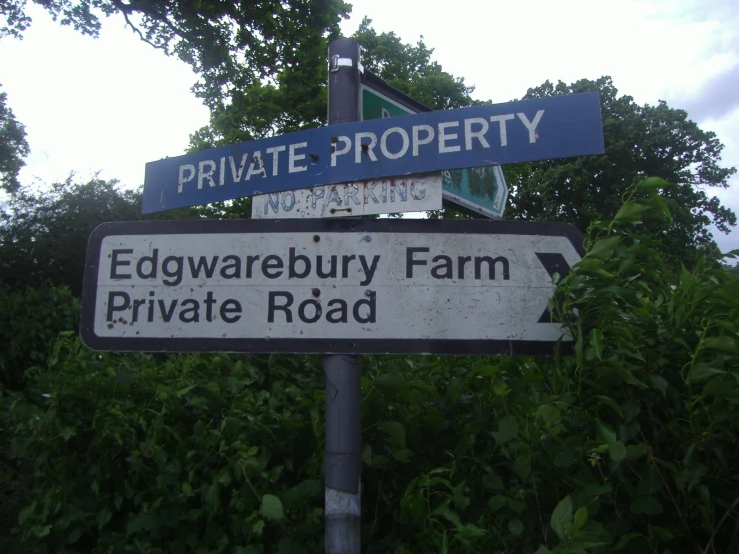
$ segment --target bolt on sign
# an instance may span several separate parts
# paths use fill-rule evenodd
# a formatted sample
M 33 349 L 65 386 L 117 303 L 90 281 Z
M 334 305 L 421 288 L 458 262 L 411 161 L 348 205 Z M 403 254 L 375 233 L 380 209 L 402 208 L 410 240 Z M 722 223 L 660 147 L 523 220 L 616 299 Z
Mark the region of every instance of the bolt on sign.
M 569 339 L 548 313 L 555 274 L 565 275 L 583 256 L 582 238 L 573 226 L 557 223 L 528 223 L 503 221 L 295 219 L 291 220 L 161 221 L 103 224 L 93 232 L 88 247 L 83 295 L 82 338 L 91 349 L 126 351 L 195 351 L 325 353 L 415 353 L 513 355 L 551 354 L 556 341 Z

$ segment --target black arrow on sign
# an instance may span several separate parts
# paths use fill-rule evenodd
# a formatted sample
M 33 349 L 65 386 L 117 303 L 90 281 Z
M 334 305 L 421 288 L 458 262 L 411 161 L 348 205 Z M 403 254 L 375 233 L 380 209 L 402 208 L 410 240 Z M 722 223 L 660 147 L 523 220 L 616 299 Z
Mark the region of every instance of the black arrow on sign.
M 570 267 L 561 253 L 543 253 L 535 252 L 536 255 L 541 263 L 544 267 L 551 278 L 554 278 L 555 273 L 559 274 L 561 278 L 567 275 L 570 271 Z M 539 319 L 537 323 L 555 323 L 549 310 L 547 307 Z

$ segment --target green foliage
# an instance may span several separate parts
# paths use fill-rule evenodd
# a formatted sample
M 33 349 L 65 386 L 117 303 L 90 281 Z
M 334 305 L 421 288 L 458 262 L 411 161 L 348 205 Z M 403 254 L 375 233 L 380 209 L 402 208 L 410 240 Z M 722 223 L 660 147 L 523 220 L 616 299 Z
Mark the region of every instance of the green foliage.
M 566 376 L 567 390 L 578 398 L 591 400 L 581 418 L 594 420 L 597 442 L 589 450 L 589 463 L 600 471 L 612 492 L 602 497 L 600 511 L 610 504 L 619 525 L 610 524 L 623 547 L 629 542 L 629 552 L 673 550 L 705 551 L 731 551 L 738 547 L 735 509 L 739 496 L 733 461 L 738 453 L 734 438 L 737 431 L 736 404 L 739 397 L 737 351 L 739 336 L 739 284 L 699 259 L 693 272 L 683 269 L 677 278 L 670 278 L 655 240 L 636 233 L 640 217 L 661 213 L 668 222 L 672 218 L 656 188 L 667 184 L 654 179 L 643 179 L 630 189 L 614 221 L 591 224 L 588 254 L 557 287 L 561 301 L 558 314 L 566 321 L 575 340 L 575 356 L 562 359 L 549 381 L 556 390 Z M 629 518 L 618 507 L 618 502 L 628 502 Z M 636 518 L 648 517 L 641 530 Z
M 44 366 L 55 358 L 54 341 L 58 336 L 69 336 L 75 334 L 78 324 L 80 305 L 78 300 L 72 296 L 69 290 L 45 286 L 37 289 L 29 288 L 21 292 L 14 292 L 0 285 L 0 549 L 3 553 L 21 551 L 16 538 L 11 531 L 19 511 L 30 499 L 23 483 L 30 475 L 24 460 L 12 457 L 10 444 L 14 434 L 13 429 L 18 422 L 34 416 L 37 412 L 37 403 L 26 398 L 21 392 L 26 385 L 35 381 L 35 368 Z
M 71 176 L 66 182 L 54 184 L 45 189 L 35 190 L 29 187 L 22 188 L 0 206 L 0 283 L 15 288 L 23 288 L 27 286 L 40 286 L 46 282 L 69 287 L 75 295 L 79 295 L 82 287 L 86 246 L 91 232 L 102 223 L 110 221 L 134 221 L 144 219 L 141 215 L 141 198 L 139 192 L 122 191 L 117 188 L 117 181 L 104 181 L 96 178 L 85 184 L 73 183 Z M 165 212 L 166 218 L 194 217 L 195 211 L 190 209 Z M 145 219 L 163 218 L 163 214 L 155 214 Z
M 28 288 L 22 291 L 13 291 L 6 287 L 0 286 L 0 386 L 16 390 L 23 387 L 25 371 L 33 366 L 43 365 L 48 361 L 52 342 L 61 332 L 76 332 L 79 324 L 80 303 L 67 289 L 44 286 L 37 288 Z
M 33 367 L 44 366 L 53 355 L 53 343 L 57 336 L 74 334 L 78 325 L 79 301 L 72 296 L 68 290 L 46 287 L 35 289 L 31 288 L 17 292 L 0 285 L 0 552 L 22 552 L 17 537 L 11 532 L 19 511 L 28 501 L 29 497 L 23 483 L 29 474 L 25 462 L 12 456 L 10 444 L 14 434 L 13 429 L 20 420 L 31 417 L 37 413 L 36 405 L 19 393 L 29 383 L 34 381 Z
M 562 221 L 571 223 L 584 232 L 595 219 L 612 219 L 621 207 L 622 197 L 637 176 L 659 176 L 674 184 L 662 196 L 673 217 L 669 220 L 646 220 L 644 233 L 660 240 L 659 249 L 670 265 L 679 269 L 682 263 L 691 268 L 705 252 L 711 261 L 721 257 L 708 228 L 712 224 L 724 233 L 736 224 L 736 215 L 715 197 L 709 196 L 704 187 L 727 187 L 730 176 L 737 172 L 735 168 L 725 168 L 720 165 L 723 146 L 714 133 L 701 130 L 689 117 L 685 111 L 671 108 L 662 100 L 656 106 L 636 104 L 630 96 L 619 96 L 609 76 L 593 81 L 583 79 L 570 85 L 560 82 L 554 86 L 550 81 L 529 90 L 525 98 L 535 98 L 598 90 L 600 95 L 606 151 L 604 155 L 545 161 L 506 167 L 506 177 L 511 188 L 510 205 L 507 212 L 509 217 L 546 221 Z
M 739 546 L 736 506 L 739 502 L 736 435 L 739 364 L 736 357 L 739 317 L 739 285 L 704 264 L 674 280 L 666 270 L 652 240 L 636 233 L 641 217 L 667 216 L 662 197 L 648 195 L 665 182 L 644 179 L 631 188 L 616 220 L 592 224 L 586 258 L 558 283 L 554 309 L 574 337 L 573 354 L 538 360 L 398 359 L 378 363 L 378 373 L 366 377 L 370 389 L 363 403 L 365 434 L 365 499 L 374 505 L 369 552 L 384 552 L 401 545 L 411 551 L 506 552 L 675 552 L 732 551 Z M 405 444 L 398 443 L 379 422 L 394 420 L 405 429 Z M 399 510 L 393 503 L 395 490 L 404 491 Z M 406 486 L 405 473 L 414 477 Z
M 97 36 L 101 26 L 98 15 L 92 10 L 100 10 L 107 16 L 115 10 L 115 2 L 103 0 L 84 0 L 80 1 L 68 0 L 33 0 L 34 3 L 48 10 L 52 17 L 64 25 L 71 25 L 78 31 L 85 35 Z M 25 11 L 27 0 L 0 0 L 0 14 L 5 20 L 5 25 L 0 28 L 0 38 L 7 36 L 22 38 L 23 32 L 32 24 L 32 19 Z
M 266 82 L 260 79 L 253 79 L 229 93 L 229 101 L 213 108 L 210 124 L 191 135 L 190 150 L 198 150 L 292 132 L 325 124 L 326 118 L 327 90 L 325 85 L 327 79 L 326 54 L 330 37 L 315 40 L 309 49 L 307 41 L 302 41 L 300 58 L 282 67 L 273 80 Z M 416 45 L 405 44 L 393 33 L 377 34 L 370 26 L 371 21 L 366 17 L 353 37 L 363 47 L 363 62 L 367 68 L 404 92 L 436 109 L 446 109 L 471 105 L 474 101 L 469 97 L 475 88 L 465 86 L 463 80 L 443 71 L 440 65 L 430 59 L 433 52 L 421 41 Z
M 11 193 L 16 191 L 20 185 L 17 179 L 18 173 L 25 164 L 23 158 L 29 154 L 29 149 L 24 126 L 16 120 L 12 111 L 6 104 L 7 94 L 0 92 L 0 189 Z
M 133 194 L 129 192 L 120 192 L 115 188 L 116 182 L 106 182 L 97 179 L 82 185 L 72 183 L 71 178 L 65 183 L 56 184 L 46 191 L 33 192 L 30 188 L 22 188 L 3 206 L 0 227 L 0 275 L 3 283 L 12 287 L 39 286 L 48 280 L 55 284 L 68 286 L 78 295 L 81 289 L 84 266 L 84 254 L 89 236 L 93 229 L 103 221 L 140 219 L 138 207 Z
M 441 65 L 432 60 L 433 49 L 428 48 L 421 38 L 416 45 L 404 44 L 393 32 L 378 34 L 371 26 L 371 20 L 365 17 L 353 37 L 362 47 L 362 57 L 365 67 L 398 89 L 435 110 L 442 110 L 469 106 L 478 102 L 473 101 L 470 95 L 474 92 L 474 87 L 465 86 L 463 78 L 456 77 L 444 71 Z
M 210 124 L 191 135 L 190 146 L 191 151 L 231 144 L 317 127 L 325 123 L 327 98 L 326 83 L 327 79 L 326 58 L 327 44 L 322 40 L 300 64 L 285 68 L 272 81 L 264 83 L 260 79 L 255 79 L 232 91 L 229 96 L 229 102 L 212 110 Z
M 317 407 L 323 404 L 322 379 L 311 359 L 293 360 L 278 357 L 172 356 L 165 361 L 149 355 L 109 355 L 90 352 L 76 338 L 64 337 L 56 342 L 53 359 L 40 369 L 32 394 L 41 405 L 38 417 L 16 421 L 13 455 L 26 460 L 32 470 L 24 484 L 36 492 L 18 515 L 19 531 L 29 552 L 61 551 L 76 552 L 283 552 L 282 545 L 301 544 L 301 552 L 320 552 L 322 531 L 322 467 L 319 456 L 322 428 Z
M 733 275 L 739 275 L 739 261 L 732 266 L 728 264 L 723 264 L 722 266 L 724 270 Z M 733 252 L 739 253 L 739 252 L 735 251 Z

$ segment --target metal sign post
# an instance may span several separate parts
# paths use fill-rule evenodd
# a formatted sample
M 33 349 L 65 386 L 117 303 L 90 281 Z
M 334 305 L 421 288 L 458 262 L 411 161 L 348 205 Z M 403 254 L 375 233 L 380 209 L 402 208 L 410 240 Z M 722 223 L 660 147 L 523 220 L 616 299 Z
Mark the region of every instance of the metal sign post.
M 325 553 L 330 554 L 359 554 L 361 550 L 361 366 L 359 355 L 332 354 L 323 356 L 323 367 L 325 375 L 326 411 L 325 427 Z M 329 43 L 328 87 L 328 125 L 333 125 L 360 121 L 360 48 L 358 42 L 348 39 L 341 39 Z

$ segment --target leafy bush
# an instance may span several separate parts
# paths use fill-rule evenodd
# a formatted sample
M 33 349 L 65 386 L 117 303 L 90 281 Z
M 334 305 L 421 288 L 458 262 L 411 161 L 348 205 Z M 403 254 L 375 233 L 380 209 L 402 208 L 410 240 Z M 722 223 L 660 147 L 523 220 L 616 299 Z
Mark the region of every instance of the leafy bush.
M 673 278 L 665 271 L 651 239 L 637 234 L 641 217 L 656 212 L 669 216 L 656 189 L 666 183 L 648 178 L 631 191 L 651 192 L 651 200 L 636 200 L 630 195 L 612 223 L 596 222 L 590 229 L 588 255 L 560 280 L 552 308 L 565 323 L 574 339 L 573 354 L 546 359 L 399 359 L 379 365 L 364 405 L 368 469 L 365 473 L 365 509 L 373 510 L 374 542 L 367 551 L 384 552 L 400 545 L 407 551 L 580 553 L 585 552 L 734 552 L 739 546 L 737 516 L 739 469 L 737 442 L 739 283 L 720 270 L 702 266 Z
M 272 552 L 278 548 L 304 552 L 319 551 L 322 523 L 322 495 L 319 410 L 322 398 L 321 379 L 308 358 L 298 364 L 280 357 L 172 356 L 162 363 L 147 355 L 109 355 L 90 352 L 75 338 L 67 337 L 57 340 L 48 371 L 39 373 L 39 388 L 47 391 L 46 407 L 41 417 L 18 423 L 13 451 L 32 465 L 33 473 L 28 485 L 36 491 L 32 502 L 19 513 L 18 522 L 29 551 L 128 552 Z
M 71 176 L 65 182 L 52 184 L 49 188 L 23 187 L 0 204 L 0 283 L 18 290 L 28 286 L 39 287 L 49 282 L 57 286 L 68 286 L 76 296 L 80 294 L 83 281 L 86 247 L 90 234 L 100 224 L 111 221 L 137 221 L 143 219 L 160 219 L 197 218 L 197 210 L 186 208 L 141 216 L 141 191 L 120 190 L 116 180 L 106 181 L 96 178 L 86 183 L 76 183 Z
M 46 285 L 39 288 L 27 288 L 21 291 L 14 291 L 0 284 L 0 385 L 16 390 L 23 386 L 25 371 L 33 366 L 43 365 L 49 355 L 51 342 L 61 331 L 75 331 L 79 325 L 80 303 L 68 289 Z

